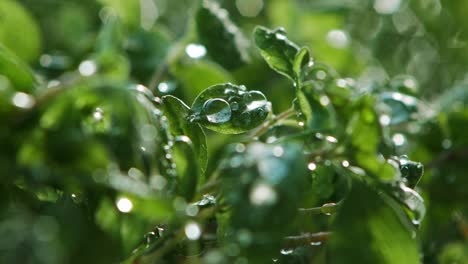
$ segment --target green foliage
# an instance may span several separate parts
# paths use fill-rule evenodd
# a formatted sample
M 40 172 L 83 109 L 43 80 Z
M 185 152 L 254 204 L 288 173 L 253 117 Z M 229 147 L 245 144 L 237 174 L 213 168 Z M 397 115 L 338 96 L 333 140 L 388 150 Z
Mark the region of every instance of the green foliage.
M 240 0 L 236 1 L 90 0 L 2 0 L 0 10 L 0 263 L 390 263 L 463 263 L 467 262 L 468 219 L 467 156 L 468 92 L 465 73 L 468 62 L 464 1 L 324 1 Z

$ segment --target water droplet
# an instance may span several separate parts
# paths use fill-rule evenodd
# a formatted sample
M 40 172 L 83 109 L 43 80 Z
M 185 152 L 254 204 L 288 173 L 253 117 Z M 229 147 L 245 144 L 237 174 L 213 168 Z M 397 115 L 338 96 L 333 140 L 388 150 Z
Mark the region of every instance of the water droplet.
M 346 168 L 349 167 L 350 164 L 349 163 L 347 160 L 343 160 L 341 164 L 342 164 L 342 166 Z
M 285 249 L 281 249 L 280 253 L 283 255 L 289 255 L 293 253 L 294 251 L 294 249 L 290 248 L 283 248 Z
M 235 145 L 235 148 L 236 152 L 240 153 L 244 152 L 246 148 L 244 144 L 240 143 L 239 143 Z
M 347 47 L 349 43 L 349 38 L 347 34 L 342 30 L 335 29 L 328 32 L 326 38 L 327 41 L 330 45 L 331 46 L 338 49 L 342 49 Z
M 191 216 L 193 217 L 197 215 L 199 211 L 199 207 L 197 205 L 193 204 L 189 204 L 189 206 L 188 204 L 185 210 L 186 215 Z
M 299 123 L 298 121 L 298 125 L 301 127 L 303 127 L 304 126 L 304 122 L 300 121 Z
M 313 246 L 319 246 L 323 243 L 319 241 L 317 242 L 311 242 L 310 245 Z
M 15 93 L 11 100 L 14 106 L 25 109 L 29 109 L 33 107 L 35 103 L 35 98 L 30 95 L 22 92 L 19 92 Z
M 201 229 L 199 225 L 197 223 L 193 222 L 190 222 L 186 224 L 184 229 L 185 233 L 185 234 L 189 240 L 198 240 L 201 236 Z
M 266 96 L 265 98 L 264 94 L 258 91 L 253 91 L 249 92 L 244 95 L 244 99 L 246 102 L 246 106 L 248 111 L 249 111 L 265 106 L 267 103 Z
M 319 80 L 325 80 L 327 76 L 327 73 L 326 72 L 322 70 L 318 70 L 315 75 L 317 76 L 315 77 Z
M 327 136 L 326 135 L 325 140 L 331 143 L 337 143 L 338 141 L 335 137 L 331 136 Z
M 324 96 L 321 96 L 319 100 L 320 100 L 320 104 L 324 106 L 325 106 L 329 105 L 330 101 L 330 100 L 327 96 L 323 95 Z
M 263 8 L 264 4 L 263 0 L 236 0 L 236 6 L 242 16 L 249 17 L 256 17 L 260 12 Z
M 380 124 L 383 126 L 387 126 L 391 123 L 391 119 L 389 115 L 381 115 L 379 119 Z
M 97 72 L 97 66 L 95 62 L 90 60 L 86 60 L 82 62 L 81 62 L 78 69 L 81 75 L 84 76 L 90 76 Z
M 133 208 L 133 203 L 129 199 L 125 197 L 122 197 L 117 200 L 116 205 L 119 211 L 125 213 L 129 213 Z
M 321 208 L 321 212 L 326 215 L 329 216 L 336 211 L 336 204 L 334 203 L 325 203 L 327 204 L 323 204 Z
M 222 123 L 228 122 L 231 118 L 232 112 L 231 113 L 231 108 L 228 102 L 224 100 L 219 98 L 214 98 L 216 99 L 210 99 L 205 102 L 202 110 L 208 121 L 208 122 L 217 124 Z
M 94 120 L 99 121 L 101 121 L 102 120 L 104 116 L 103 113 L 104 113 L 102 109 L 100 108 L 96 108 L 94 112 L 93 111 L 93 116 Z
M 452 145 L 452 141 L 449 139 L 444 139 L 442 142 L 442 147 L 445 149 L 449 149 Z
M 171 91 L 171 88 L 169 84 L 165 82 L 161 82 L 158 86 L 158 90 L 162 93 L 167 93 Z
M 186 46 L 185 51 L 190 58 L 197 59 L 204 57 L 206 54 L 206 49 L 203 45 L 191 43 Z
M 405 144 L 406 139 L 404 135 L 399 133 L 397 133 L 392 136 L 392 140 L 396 146 L 401 146 Z
M 276 146 L 272 149 L 274 150 L 272 151 L 274 156 L 277 157 L 281 157 L 284 153 L 284 149 L 280 146 Z
M 315 163 L 312 162 L 308 164 L 308 168 L 311 172 L 312 171 L 316 170 L 317 167 Z
M 152 231 L 147 233 L 144 236 L 145 242 L 147 245 L 151 244 L 159 238 L 159 235 L 156 233 Z
M 389 14 L 391 14 L 395 12 L 399 9 L 401 1 L 402 0 L 375 0 L 374 4 L 373 6 L 377 13 L 384 14 L 384 15 Z
M 250 193 L 250 200 L 252 204 L 260 206 L 265 205 L 271 205 L 275 203 L 277 199 L 277 195 L 275 191 L 271 186 L 266 184 L 261 183 L 254 186 Z
M 236 102 L 232 102 L 230 105 L 230 106 L 232 110 L 233 111 L 237 111 L 239 108 L 239 104 Z

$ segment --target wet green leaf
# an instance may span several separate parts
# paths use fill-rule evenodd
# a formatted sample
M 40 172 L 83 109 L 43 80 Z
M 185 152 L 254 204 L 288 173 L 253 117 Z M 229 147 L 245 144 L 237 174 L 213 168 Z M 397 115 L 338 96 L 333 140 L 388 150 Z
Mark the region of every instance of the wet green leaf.
M 424 173 L 424 167 L 422 163 L 413 161 L 408 159 L 409 158 L 405 155 L 396 158 L 399 165 L 400 173 L 401 171 L 401 176 L 405 179 L 406 183 L 410 188 L 414 188 L 417 184 L 423 175 Z
M 202 0 L 201 5 L 196 14 L 196 24 L 199 40 L 207 49 L 208 54 L 212 57 L 213 60 L 228 69 L 234 69 L 242 65 L 249 60 L 249 56 L 247 52 L 248 42 L 238 27 L 229 19 L 227 10 L 221 8 L 217 2 L 212 0 Z
M 306 47 L 300 50 L 298 46 L 287 38 L 284 29 L 280 28 L 273 30 L 271 30 L 260 26 L 255 28 L 254 33 L 254 41 L 262 56 L 272 69 L 296 82 L 298 76 L 299 68 L 307 61 L 308 63 L 308 53 Z
M 270 104 L 262 93 L 258 91 L 248 91 L 243 85 L 239 86 L 229 83 L 211 86 L 198 95 L 193 104 L 191 110 L 193 114 L 190 118 L 192 122 L 196 122 L 214 131 L 227 134 L 238 134 L 252 129 L 263 123 L 270 112 Z
M 410 231 L 409 224 L 402 216 L 402 211 L 397 208 L 394 208 L 374 190 L 371 187 L 354 180 L 352 189 L 343 203 L 338 212 L 333 225 L 333 235 L 329 244 L 330 252 L 330 263 L 386 263 L 390 264 L 407 263 L 421 263 L 417 242 L 412 236 Z
M 203 177 L 207 162 L 207 148 L 205 134 L 199 124 L 195 123 L 189 121 L 190 111 L 189 107 L 176 97 L 169 95 L 162 97 L 164 113 L 168 121 L 170 133 L 176 138 L 179 136 L 185 136 L 189 138 L 191 143 L 186 143 L 193 147 L 194 154 L 198 161 L 199 173 L 200 177 Z

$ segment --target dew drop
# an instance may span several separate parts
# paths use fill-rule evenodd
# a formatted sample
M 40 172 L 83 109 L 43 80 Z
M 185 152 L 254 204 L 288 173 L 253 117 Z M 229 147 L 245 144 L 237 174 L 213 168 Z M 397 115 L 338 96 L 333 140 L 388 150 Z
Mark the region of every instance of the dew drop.
M 122 197 L 117 200 L 116 205 L 119 211 L 125 213 L 129 213 L 133 208 L 133 204 L 129 199 L 125 197 Z
M 449 139 L 444 139 L 442 142 L 442 147 L 445 149 L 449 149 L 452 145 L 452 141 Z
M 281 157 L 284 153 L 284 149 L 280 146 L 276 146 L 272 149 L 274 150 L 272 151 L 274 156 L 277 157 Z
M 250 193 L 250 200 L 252 204 L 260 206 L 263 205 L 271 205 L 275 203 L 277 199 L 277 195 L 274 189 L 270 186 L 266 184 L 257 184 L 257 185 L 253 187 L 252 191 Z
M 350 164 L 349 163 L 347 160 L 343 160 L 341 164 L 342 166 L 346 168 L 349 167 Z
M 15 93 L 11 100 L 14 106 L 25 109 L 28 109 L 33 107 L 35 103 L 34 97 L 33 97 L 30 95 L 22 92 L 19 92 Z
M 285 249 L 281 249 L 280 253 L 283 255 L 289 255 L 293 253 L 294 251 L 294 249 L 290 248 L 283 248 Z
M 390 116 L 386 115 L 381 115 L 379 119 L 380 124 L 383 126 L 387 126 L 391 123 L 391 119 Z
M 205 102 L 203 106 L 202 110 L 205 115 L 208 122 L 216 124 L 224 123 L 230 120 L 231 118 L 232 113 L 231 108 L 228 102 L 224 100 L 219 98 L 214 98 L 216 99 L 210 99 Z
M 93 117 L 95 121 L 101 121 L 103 119 L 104 115 L 103 113 L 104 113 L 102 109 L 100 108 L 96 108 L 94 112 L 93 113 Z
M 146 233 L 144 237 L 145 241 L 145 242 L 147 245 L 151 244 L 160 237 L 156 233 L 152 231 L 147 233 Z
M 97 66 L 95 62 L 90 60 L 86 60 L 82 62 L 81 62 L 78 68 L 79 71 L 82 76 L 90 76 L 97 72 Z
M 199 225 L 197 223 L 193 222 L 190 222 L 186 224 L 184 229 L 185 233 L 185 234 L 189 240 L 198 240 L 201 236 L 201 229 Z
M 190 58 L 197 59 L 204 57 L 206 54 L 206 49 L 203 45 L 191 43 L 192 44 L 187 45 L 185 49 L 185 51 Z
M 308 168 L 311 172 L 312 171 L 316 170 L 317 167 L 315 163 L 312 162 L 308 164 Z
M 399 133 L 396 134 L 392 136 L 392 140 L 396 146 L 403 146 L 401 145 L 405 144 L 406 139 L 404 135 Z

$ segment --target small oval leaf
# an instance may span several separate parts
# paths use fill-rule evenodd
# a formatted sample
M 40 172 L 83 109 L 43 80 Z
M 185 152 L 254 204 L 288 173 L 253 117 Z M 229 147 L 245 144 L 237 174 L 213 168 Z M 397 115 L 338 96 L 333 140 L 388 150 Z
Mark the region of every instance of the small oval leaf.
M 265 96 L 260 91 L 247 91 L 244 86 L 239 86 L 229 83 L 211 86 L 204 91 L 195 99 L 191 109 L 193 113 L 189 120 L 196 122 L 210 129 L 220 133 L 229 134 L 236 134 L 244 132 L 254 128 L 263 123 L 270 111 L 271 107 Z

